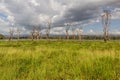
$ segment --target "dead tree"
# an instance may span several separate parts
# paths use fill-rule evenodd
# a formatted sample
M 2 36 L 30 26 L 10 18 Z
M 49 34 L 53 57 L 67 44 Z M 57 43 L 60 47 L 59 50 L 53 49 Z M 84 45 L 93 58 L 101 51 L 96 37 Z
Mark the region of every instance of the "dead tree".
M 47 26 L 46 33 L 46 38 L 49 39 L 50 34 L 50 30 L 52 26 L 52 20 L 50 18 L 47 22 Z
M 69 39 L 69 30 L 71 25 L 69 24 L 71 23 L 65 23 L 66 34 L 66 38 Z
M 37 40 L 41 39 L 42 34 L 41 29 L 41 27 L 39 25 L 36 31 Z
M 19 41 L 20 37 L 20 34 L 21 32 L 19 28 L 18 27 L 16 32 L 17 34 L 17 38 Z
M 39 31 L 36 32 L 37 40 L 41 39 L 41 37 L 42 33 Z
M 104 34 L 104 42 L 107 42 L 109 39 L 109 29 L 111 17 L 111 13 L 110 10 L 104 10 L 104 14 L 100 17 L 102 17 L 102 24 L 104 28 L 103 32 L 104 32 L 103 36 Z
M 35 31 L 35 27 L 33 25 L 33 28 L 31 32 L 31 36 L 32 42 L 35 38 L 35 34 L 36 35 Z
M 9 35 L 10 33 L 9 38 L 9 40 L 10 42 L 13 38 L 14 33 L 14 29 L 13 28 L 9 28 Z
M 82 39 L 83 28 L 81 27 L 76 30 L 79 40 L 81 41 Z
M 74 40 L 75 38 L 75 25 L 73 23 L 71 28 L 73 33 L 72 35 Z
M 34 25 L 32 30 L 31 33 L 31 39 L 34 40 L 34 39 L 39 40 L 40 39 L 42 34 L 41 29 L 41 27 L 37 25 Z

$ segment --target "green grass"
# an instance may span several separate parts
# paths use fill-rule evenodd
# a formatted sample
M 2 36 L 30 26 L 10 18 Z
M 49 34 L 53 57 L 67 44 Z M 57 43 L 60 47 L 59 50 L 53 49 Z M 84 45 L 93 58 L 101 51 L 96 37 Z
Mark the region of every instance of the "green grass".
M 43 40 L 39 41 L 18 41 L 20 42 L 15 41 L 11 42 L 3 41 L 0 42 L 0 80 L 120 80 L 120 42 L 109 42 L 105 43 L 101 41 L 94 41 L 96 42 L 90 41 L 86 41 L 82 42 L 76 41 L 48 41 Z

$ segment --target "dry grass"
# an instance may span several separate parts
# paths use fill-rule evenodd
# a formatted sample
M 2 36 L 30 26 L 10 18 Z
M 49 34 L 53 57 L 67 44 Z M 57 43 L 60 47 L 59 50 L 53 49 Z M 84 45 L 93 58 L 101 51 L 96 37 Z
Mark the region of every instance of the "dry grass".
M 106 43 L 97 41 L 95 42 L 91 42 L 85 41 L 87 42 L 69 41 L 32 41 L 34 42 L 28 41 L 21 41 L 19 42 L 0 42 L 0 80 L 120 80 L 120 49 L 119 51 L 120 46 L 120 42 L 110 42 Z

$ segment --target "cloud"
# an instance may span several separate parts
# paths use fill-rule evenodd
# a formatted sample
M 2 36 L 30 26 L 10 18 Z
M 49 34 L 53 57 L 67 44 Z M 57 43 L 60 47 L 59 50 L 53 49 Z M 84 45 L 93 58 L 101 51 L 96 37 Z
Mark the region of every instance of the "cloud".
M 28 30 L 28 31 L 32 29 L 33 25 L 40 25 L 44 28 L 48 18 L 50 18 L 54 21 L 53 22 L 52 26 L 56 27 L 63 26 L 64 28 L 64 23 L 67 22 L 82 22 L 86 24 L 88 23 L 100 22 L 98 18 L 102 12 L 102 7 L 105 6 L 112 6 L 119 10 L 120 6 L 120 4 L 118 0 L 105 0 L 107 1 L 101 0 L 73 0 L 75 1 L 71 0 L 1 0 L 0 3 L 0 14 L 1 12 L 9 17 L 6 19 L 17 25 L 19 25 L 19 27 L 23 27 L 24 29 Z M 113 15 L 113 19 L 120 18 L 119 12 L 116 12 L 114 17 Z M 89 22 L 90 20 L 92 22 Z
M 112 19 L 120 19 L 120 8 L 115 8 L 113 14 L 112 15 Z
M 32 4 L 34 6 L 39 6 L 41 5 L 37 3 L 36 0 L 31 0 L 29 1 L 31 5 Z
M 15 20 L 14 16 L 8 16 L 7 19 L 8 20 L 13 23 L 15 22 Z
M 114 30 L 109 33 L 115 35 L 120 35 L 120 30 Z

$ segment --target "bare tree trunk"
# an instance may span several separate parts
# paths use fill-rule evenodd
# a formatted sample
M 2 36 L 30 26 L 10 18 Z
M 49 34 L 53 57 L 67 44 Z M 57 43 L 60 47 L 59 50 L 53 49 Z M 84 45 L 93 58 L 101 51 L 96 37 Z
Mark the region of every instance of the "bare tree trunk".
M 34 39 L 34 35 L 32 33 L 31 39 L 32 37 L 32 42 Z
M 9 35 L 9 40 L 10 42 L 13 38 L 14 30 L 13 29 L 9 29 L 10 37 Z
M 41 32 L 37 31 L 37 40 L 41 39 Z
M 66 37 L 69 41 L 69 34 L 67 30 L 66 33 Z
M 49 33 L 46 33 L 46 39 L 49 39 Z
M 40 33 L 39 38 L 40 40 L 42 37 L 42 33 Z
M 17 37 L 18 41 L 20 38 L 20 34 L 18 34 L 18 39 Z
M 31 35 L 31 39 L 33 42 L 34 38 L 34 32 L 32 30 Z
M 37 35 L 37 40 L 39 40 L 39 35 Z
M 13 34 L 10 34 L 9 40 L 10 42 L 13 38 Z
M 79 35 L 79 39 L 81 42 L 82 38 L 82 37 L 83 36 Z
M 33 26 L 33 30 L 31 32 L 31 36 L 32 42 L 35 38 L 36 40 L 36 28 L 37 27 Z
M 75 32 L 73 32 L 73 38 L 75 41 Z
M 19 29 L 17 27 L 17 38 L 19 41 L 20 37 L 20 33 L 21 33 Z
M 84 30 L 80 29 L 78 31 L 77 29 L 78 38 L 81 42 L 82 39 L 82 31 Z
M 46 37 L 48 40 L 50 36 L 50 32 L 52 25 L 52 20 L 50 18 L 47 22 L 47 28 L 46 33 Z

